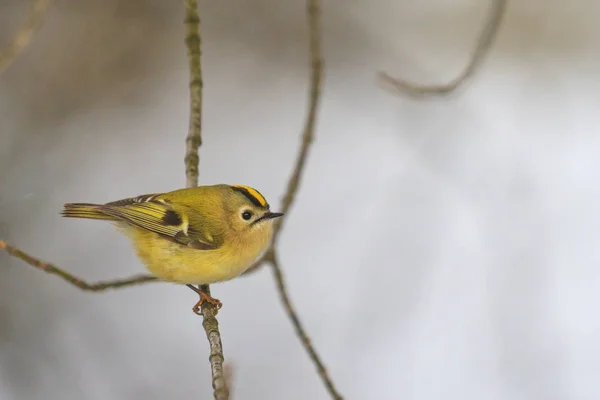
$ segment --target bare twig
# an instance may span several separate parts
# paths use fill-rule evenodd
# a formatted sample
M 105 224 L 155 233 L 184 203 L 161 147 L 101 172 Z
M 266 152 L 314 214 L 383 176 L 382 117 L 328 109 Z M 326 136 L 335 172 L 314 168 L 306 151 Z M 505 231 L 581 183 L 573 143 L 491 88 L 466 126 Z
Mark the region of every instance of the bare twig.
M 280 264 L 279 258 L 274 250 L 267 262 L 271 263 L 280 298 L 298 336 L 312 361 L 315 365 L 320 376 L 331 398 L 338 400 L 344 399 L 339 393 L 336 388 L 316 350 L 306 332 L 290 299 L 286 288 L 285 281 Z
M 497 36 L 498 31 L 506 11 L 508 0 L 492 0 L 492 3 L 487 20 L 477 42 L 471 57 L 467 65 L 461 73 L 455 78 L 446 84 L 430 85 L 421 85 L 398 78 L 394 78 L 384 72 L 380 72 L 379 77 L 382 81 L 399 92 L 416 97 L 421 97 L 425 95 L 443 95 L 452 92 L 468 80 L 477 70 L 484 60 Z
M 93 283 L 89 283 L 81 279 L 52 264 L 36 258 L 15 247 L 8 244 L 4 241 L 0 239 L 0 249 L 4 250 L 13 257 L 18 258 L 30 265 L 49 274 L 55 275 L 82 290 L 94 292 L 101 292 L 110 289 L 123 288 L 149 282 L 161 282 L 156 278 L 149 275 L 137 275 L 127 278 Z
M 208 305 L 206 301 L 202 306 L 203 324 L 210 347 L 210 352 L 209 359 L 211 367 L 213 393 L 215 400 L 229 400 L 229 391 L 226 378 L 225 371 L 223 366 L 224 360 L 221 337 L 217 320 L 215 316 L 216 312 L 216 308 L 212 305 Z M 208 285 L 202 285 L 202 289 L 206 294 L 210 296 L 210 289 Z
M 311 74 L 308 112 L 299 150 L 295 165 L 290 176 L 282 204 L 282 212 L 287 214 L 292 206 L 299 187 L 314 136 L 320 98 L 320 94 L 323 77 L 323 62 L 321 46 L 321 33 L 320 12 L 318 0 L 308 0 L 307 12 L 309 28 L 309 43 L 310 65 Z M 295 330 L 310 358 L 315 365 L 326 388 L 332 398 L 338 400 L 342 399 L 317 352 L 306 332 L 290 299 L 279 259 L 277 253 L 276 245 L 283 226 L 281 219 L 275 227 L 274 235 L 271 248 L 248 272 L 255 270 L 265 262 L 271 264 L 278 291 L 285 310 L 293 325 Z
M 318 0 L 309 0 L 307 9 L 309 29 L 309 46 L 310 68 L 311 73 L 310 82 L 309 105 L 308 112 L 301 140 L 301 144 L 293 171 L 288 183 L 282 204 L 282 211 L 285 215 L 291 207 L 298 189 L 312 142 L 313 142 L 318 109 L 320 100 L 320 94 L 323 72 L 323 64 L 321 44 L 320 10 L 318 4 Z M 273 241 L 273 246 L 275 245 L 283 226 L 283 219 L 280 218 L 276 223 Z
M 314 139 L 314 135 L 318 109 L 320 100 L 320 93 L 323 77 L 323 61 L 320 40 L 321 36 L 320 19 L 320 10 L 318 6 L 318 0 L 308 0 L 309 45 L 310 69 L 311 72 L 310 81 L 309 103 L 308 111 L 295 164 L 288 182 L 282 203 L 281 212 L 287 215 L 295 199 L 299 186 L 311 145 Z M 249 274 L 260 268 L 264 262 L 273 262 L 273 257 L 272 250 L 268 252 L 243 274 Z M 284 217 L 275 221 L 275 225 L 271 249 L 275 248 L 279 236 L 283 226 Z
M 202 93 L 203 85 L 201 65 L 201 38 L 199 32 L 199 26 L 200 22 L 198 10 L 197 0 L 185 0 L 186 14 L 186 18 L 185 22 L 187 27 L 185 41 L 188 51 L 190 74 L 190 116 L 188 134 L 186 138 L 186 154 L 184 159 L 186 175 L 186 187 L 193 187 L 198 186 L 199 172 L 199 154 L 198 150 L 202 143 L 201 131 L 202 127 Z
M 188 134 L 186 140 L 186 147 L 185 164 L 187 187 L 194 187 L 198 185 L 199 175 L 199 155 L 198 150 L 202 142 L 201 136 L 202 122 L 202 92 L 203 86 L 201 64 L 201 37 L 199 31 L 200 20 L 197 0 L 185 0 L 186 16 L 185 22 L 187 27 L 185 42 L 187 46 L 190 71 L 190 117 Z M 215 400 L 228 400 L 229 394 L 223 367 L 224 359 L 221 338 L 216 317 L 217 309 L 207 301 L 202 304 L 203 325 L 210 347 L 210 353 L 209 360 L 211 365 L 213 392 Z M 208 285 L 201 285 L 200 289 L 210 296 L 210 289 Z
M 0 75 L 7 70 L 12 63 L 25 49 L 30 43 L 35 33 L 39 27 L 48 7 L 52 2 L 52 0 L 34 0 L 23 23 L 17 31 L 13 39 L 6 50 L 0 54 Z

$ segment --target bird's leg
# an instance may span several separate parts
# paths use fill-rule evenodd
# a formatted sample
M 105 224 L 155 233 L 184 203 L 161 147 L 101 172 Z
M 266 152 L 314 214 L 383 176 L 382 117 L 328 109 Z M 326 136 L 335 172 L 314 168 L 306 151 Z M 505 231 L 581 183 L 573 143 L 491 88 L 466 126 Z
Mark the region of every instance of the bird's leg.
M 205 301 L 211 304 L 216 307 L 215 315 L 222 306 L 221 301 L 217 299 L 212 297 L 200 289 L 200 287 L 196 287 L 190 284 L 185 285 L 198 294 L 200 297 L 199 301 L 195 304 L 193 308 L 193 312 L 199 315 L 201 315 L 200 309 L 202 305 Z

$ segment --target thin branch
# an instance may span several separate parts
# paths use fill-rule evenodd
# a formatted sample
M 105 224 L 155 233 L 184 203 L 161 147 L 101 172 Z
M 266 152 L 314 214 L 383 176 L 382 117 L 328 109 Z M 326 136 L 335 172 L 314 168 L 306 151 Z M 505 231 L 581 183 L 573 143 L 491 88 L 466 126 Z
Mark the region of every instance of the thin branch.
M 281 268 L 279 259 L 275 250 L 269 258 L 271 264 L 280 298 L 289 317 L 293 325 L 297 335 L 300 339 L 310 358 L 315 365 L 320 376 L 327 390 L 332 398 L 338 400 L 343 400 L 342 396 L 338 393 L 332 380 L 329 375 L 325 366 L 320 358 L 300 320 L 296 311 L 290 299 L 286 288 L 285 281 Z
M 194 187 L 198 185 L 199 175 L 199 155 L 198 150 L 202 142 L 201 134 L 202 124 L 202 93 L 203 85 L 201 65 L 201 38 L 199 29 L 200 21 L 197 0 L 185 0 L 186 16 L 185 22 L 187 27 L 185 42 L 187 46 L 190 71 L 190 114 L 189 129 L 186 141 L 186 147 L 185 164 L 187 187 Z M 224 358 L 220 333 L 217 320 L 215 316 L 217 312 L 216 308 L 208 302 L 203 302 L 201 311 L 203 318 L 203 325 L 210 347 L 210 354 L 209 358 L 212 375 L 213 395 L 216 400 L 226 400 L 230 398 L 223 366 Z M 210 296 L 210 289 L 208 285 L 201 285 L 200 289 Z
M 430 85 L 421 85 L 398 78 L 392 77 L 384 72 L 379 72 L 379 78 L 385 83 L 399 92 L 416 97 L 421 97 L 425 95 L 444 95 L 452 92 L 467 81 L 477 70 L 481 65 L 489 51 L 497 35 L 506 11 L 508 0 L 492 0 L 492 2 L 487 20 L 477 42 L 471 57 L 467 65 L 461 73 L 455 78 L 446 84 Z
M 309 29 L 309 46 L 310 68 L 311 73 L 310 82 L 309 105 L 300 147 L 291 177 L 289 178 L 285 194 L 283 199 L 281 212 L 288 213 L 294 201 L 299 186 L 311 145 L 314 139 L 317 116 L 320 100 L 320 94 L 323 77 L 323 61 L 321 45 L 320 8 L 319 10 L 318 0 L 309 0 L 307 9 Z M 274 247 L 282 229 L 284 219 L 278 219 L 276 223 L 273 240 Z
M 318 5 L 318 0 L 308 0 L 309 47 L 310 67 L 311 74 L 310 81 L 309 106 L 300 146 L 294 167 L 290 176 L 283 199 L 281 212 L 287 214 L 291 208 L 295 199 L 300 183 L 312 142 L 313 142 L 318 109 L 320 100 L 320 93 L 323 77 L 323 59 L 320 41 L 321 36 L 320 19 L 320 11 Z M 268 251 L 246 271 L 243 275 L 250 274 L 256 271 L 266 262 L 273 262 L 272 251 Z M 284 217 L 275 222 L 274 232 L 271 247 L 271 249 L 275 248 L 279 236 L 283 226 Z
M 323 79 L 323 59 L 321 47 L 321 31 L 320 11 L 318 0 L 308 0 L 307 9 L 309 31 L 310 81 L 309 106 L 298 155 L 288 183 L 282 204 L 282 212 L 287 214 L 291 208 L 298 190 L 312 143 L 314 139 L 318 108 L 319 108 L 321 87 Z M 342 399 L 335 386 L 301 322 L 289 296 L 276 248 L 277 240 L 282 230 L 283 225 L 281 219 L 275 227 L 271 250 L 248 271 L 256 270 L 264 262 L 271 264 L 279 295 L 285 310 L 295 329 L 296 333 L 316 368 L 328 392 L 332 398 L 338 400 Z
M 93 292 L 101 292 L 110 289 L 123 288 L 150 282 L 161 282 L 156 278 L 149 275 L 136 275 L 131 277 L 116 280 L 104 281 L 93 283 L 89 283 L 79 278 L 52 264 L 36 258 L 15 247 L 8 244 L 4 241 L 0 239 L 0 249 L 4 250 L 13 257 L 18 258 L 30 265 L 49 274 L 58 276 L 65 281 L 82 290 Z
M 198 186 L 199 172 L 199 154 L 198 150 L 202 143 L 201 131 L 202 127 L 202 95 L 203 85 L 201 65 L 201 52 L 200 48 L 201 42 L 199 31 L 200 20 L 198 10 L 197 0 L 185 0 L 186 12 L 186 17 L 185 21 L 187 28 L 185 40 L 188 51 L 190 74 L 190 81 L 189 85 L 190 93 L 190 116 L 188 134 L 186 138 L 186 152 L 184 160 L 185 164 L 186 182 L 186 187 L 194 187 Z
M 206 333 L 210 348 L 210 352 L 209 359 L 211 367 L 213 393 L 215 400 L 229 400 L 229 391 L 226 378 L 225 371 L 223 366 L 224 360 L 221 337 L 219 329 L 218 321 L 215 316 L 217 309 L 206 301 L 202 306 L 201 312 L 203 317 L 203 327 Z M 209 296 L 211 295 L 209 285 L 202 285 L 201 289 Z
M 13 39 L 6 50 L 0 54 L 0 75 L 8 69 L 13 62 L 25 49 L 30 43 L 34 35 L 39 28 L 42 20 L 52 0 L 34 0 L 24 21 L 17 31 Z
M 309 0 L 307 9 L 309 29 L 309 46 L 310 68 L 311 73 L 308 111 L 299 149 L 295 164 L 288 182 L 282 203 L 281 212 L 287 214 L 291 208 L 298 190 L 312 143 L 314 139 L 317 116 L 320 100 L 320 94 L 323 77 L 323 60 L 321 46 L 320 10 L 318 4 L 318 0 Z M 272 251 L 269 251 L 260 259 L 253 264 L 244 274 L 249 274 L 261 267 L 264 262 L 272 262 Z M 275 223 L 273 238 L 271 248 L 275 248 L 279 236 L 282 229 L 285 218 L 280 218 Z

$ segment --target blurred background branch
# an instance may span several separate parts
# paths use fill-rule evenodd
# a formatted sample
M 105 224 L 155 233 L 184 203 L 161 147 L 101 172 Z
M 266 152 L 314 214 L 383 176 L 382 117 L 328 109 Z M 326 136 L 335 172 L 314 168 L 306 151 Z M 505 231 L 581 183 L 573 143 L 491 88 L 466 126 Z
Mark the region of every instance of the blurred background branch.
M 468 80 L 478 69 L 491 49 L 500 27 L 507 8 L 508 0 L 492 0 L 488 15 L 471 56 L 466 66 L 458 76 L 449 82 L 444 84 L 430 85 L 423 85 L 398 78 L 393 77 L 384 72 L 379 72 L 379 77 L 383 83 L 400 93 L 414 97 L 421 97 L 427 95 L 442 95 L 451 93 Z
M 0 75 L 6 70 L 7 70 L 14 61 L 27 47 L 29 45 L 41 23 L 49 5 L 51 4 L 53 0 L 33 0 L 33 1 L 24 21 L 15 34 L 13 39 L 9 45 L 4 51 L 0 53 Z

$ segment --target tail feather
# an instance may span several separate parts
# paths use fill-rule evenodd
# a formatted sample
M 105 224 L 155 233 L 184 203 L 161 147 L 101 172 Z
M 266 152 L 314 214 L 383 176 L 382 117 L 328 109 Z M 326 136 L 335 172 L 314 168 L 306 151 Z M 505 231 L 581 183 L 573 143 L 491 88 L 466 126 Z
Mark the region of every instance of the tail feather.
M 69 203 L 65 204 L 61 214 L 63 217 L 78 218 L 91 219 L 106 220 L 110 220 L 114 221 L 119 219 L 112 216 L 108 215 L 104 213 L 100 210 L 102 206 L 98 204 L 84 203 Z

